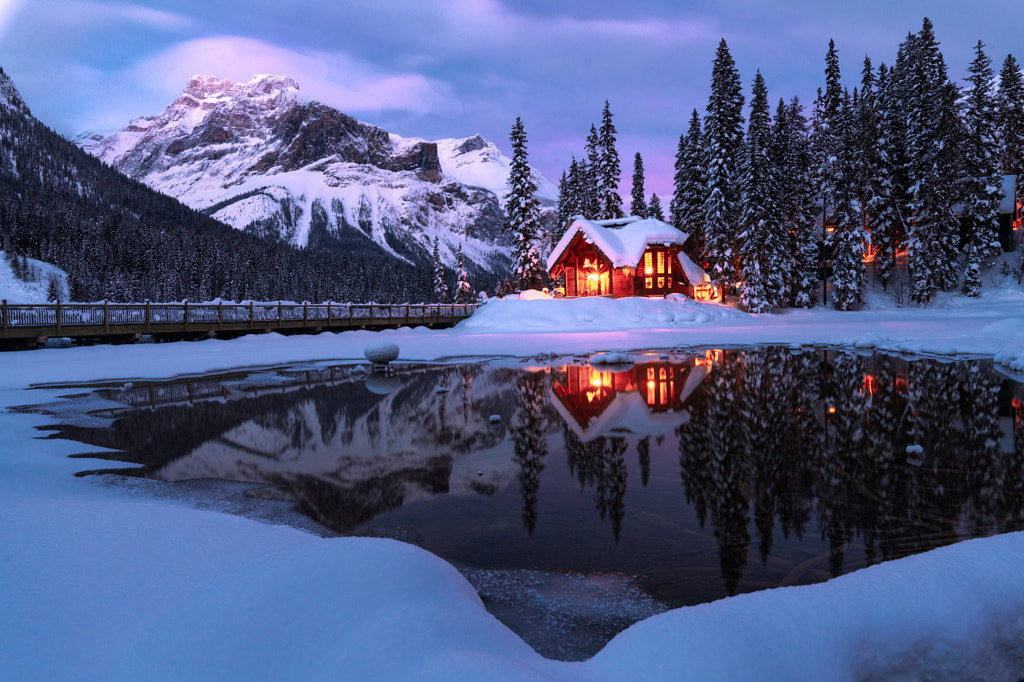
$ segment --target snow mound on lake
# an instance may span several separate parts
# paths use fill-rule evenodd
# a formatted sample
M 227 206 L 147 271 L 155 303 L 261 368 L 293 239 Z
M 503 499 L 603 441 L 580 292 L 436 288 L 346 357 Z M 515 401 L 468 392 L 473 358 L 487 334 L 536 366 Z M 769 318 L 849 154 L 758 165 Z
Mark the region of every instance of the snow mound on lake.
M 749 319 L 748 315 L 724 305 L 697 302 L 682 296 L 669 299 L 628 298 L 612 299 L 597 297 L 553 300 L 543 299 L 526 300 L 509 298 L 491 301 L 476 311 L 473 316 L 457 325 L 460 330 L 486 330 L 493 333 L 617 331 L 640 329 L 668 329 L 731 324 Z

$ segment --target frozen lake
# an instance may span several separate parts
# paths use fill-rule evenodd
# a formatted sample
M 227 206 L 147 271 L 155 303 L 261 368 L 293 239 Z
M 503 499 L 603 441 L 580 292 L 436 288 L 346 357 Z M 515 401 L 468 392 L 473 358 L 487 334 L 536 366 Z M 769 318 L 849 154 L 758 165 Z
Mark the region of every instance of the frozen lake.
M 549 658 L 588 658 L 616 632 L 659 611 L 767 588 L 820 582 L 885 560 L 900 558 L 966 539 L 1024 529 L 1024 389 L 982 361 L 949 362 L 809 349 L 768 348 L 759 350 L 633 353 L 631 365 L 590 365 L 585 357 L 541 357 L 485 363 L 399 366 L 392 375 L 368 374 L 360 367 L 313 365 L 73 391 L 74 397 L 39 408 L 58 415 L 57 436 L 111 449 L 103 458 L 137 465 L 124 474 L 174 484 L 129 482 L 147 493 L 209 503 L 215 496 L 224 509 L 331 534 L 393 537 L 417 544 L 459 567 L 498 617 Z

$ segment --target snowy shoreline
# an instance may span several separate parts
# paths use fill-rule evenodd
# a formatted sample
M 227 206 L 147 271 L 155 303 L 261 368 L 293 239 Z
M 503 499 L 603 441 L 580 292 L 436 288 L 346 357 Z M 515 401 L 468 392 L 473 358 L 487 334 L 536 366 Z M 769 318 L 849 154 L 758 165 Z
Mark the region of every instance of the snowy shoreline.
M 628 628 L 586 663 L 545 660 L 486 612 L 476 593 L 451 565 L 418 548 L 387 540 L 316 537 L 299 531 L 164 500 L 129 495 L 97 480 L 73 477 L 89 460 L 66 458 L 84 451 L 81 443 L 37 438 L 53 418 L 5 410 L 0 416 L 3 450 L 0 460 L 0 564 L 5 584 L 0 596 L 0 668 L 8 679 L 348 678 L 353 679 L 829 679 L 902 678 L 1017 680 L 1024 670 L 1024 532 L 977 539 L 865 569 L 823 584 L 764 591 L 661 614 Z M 371 340 L 386 339 L 401 347 L 400 362 L 437 362 L 459 357 L 516 357 L 585 354 L 600 350 L 788 345 L 871 348 L 898 353 L 991 357 L 1010 371 L 1024 371 L 1024 295 L 1009 287 L 974 301 L 957 300 L 925 309 L 882 309 L 849 314 L 817 309 L 752 317 L 721 306 L 669 301 L 493 301 L 471 319 L 450 330 L 411 329 L 286 337 L 268 334 L 232 340 L 51 349 L 0 354 L 0 407 L 40 403 L 70 392 L 68 388 L 26 388 L 32 385 L 161 378 L 248 367 L 315 362 L 364 362 L 362 350 Z

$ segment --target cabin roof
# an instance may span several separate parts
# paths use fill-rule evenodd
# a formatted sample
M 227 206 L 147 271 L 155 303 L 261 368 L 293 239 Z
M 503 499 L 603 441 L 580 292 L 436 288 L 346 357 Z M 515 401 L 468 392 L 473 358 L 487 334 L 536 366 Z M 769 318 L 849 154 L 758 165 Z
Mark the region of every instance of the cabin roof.
M 621 219 L 593 221 L 577 215 L 563 236 L 556 246 L 547 260 L 547 267 L 550 271 L 568 248 L 577 234 L 582 234 L 586 241 L 591 243 L 607 257 L 615 268 L 637 266 L 647 248 L 652 245 L 676 245 L 681 247 L 688 238 L 687 234 L 658 219 L 629 216 Z M 684 265 L 684 270 L 689 278 L 689 273 Z

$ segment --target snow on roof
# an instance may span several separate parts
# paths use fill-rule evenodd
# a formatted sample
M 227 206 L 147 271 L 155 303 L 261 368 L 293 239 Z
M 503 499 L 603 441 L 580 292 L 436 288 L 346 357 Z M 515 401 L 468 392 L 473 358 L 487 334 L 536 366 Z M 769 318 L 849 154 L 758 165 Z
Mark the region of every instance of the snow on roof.
M 1004 175 L 1002 178 L 1002 183 L 1003 197 L 1001 201 L 999 212 L 1001 214 L 1013 214 L 1015 211 L 1014 201 L 1015 197 L 1015 191 L 1017 179 L 1017 175 Z
M 711 280 L 705 271 L 688 257 L 683 251 L 678 252 L 678 261 L 685 275 L 691 286 L 711 284 Z
M 649 246 L 659 244 L 680 246 L 689 238 L 687 234 L 664 222 L 653 218 L 640 218 L 636 216 L 628 216 L 621 219 L 593 221 L 577 215 L 546 261 L 549 272 L 572 242 L 577 233 L 581 233 L 588 242 L 594 244 L 612 263 L 612 267 L 635 267 Z

